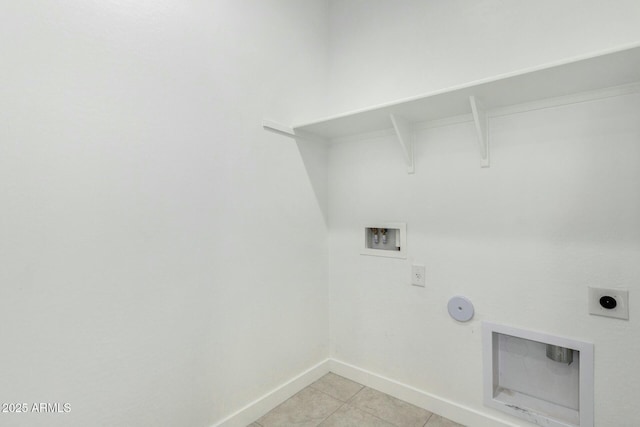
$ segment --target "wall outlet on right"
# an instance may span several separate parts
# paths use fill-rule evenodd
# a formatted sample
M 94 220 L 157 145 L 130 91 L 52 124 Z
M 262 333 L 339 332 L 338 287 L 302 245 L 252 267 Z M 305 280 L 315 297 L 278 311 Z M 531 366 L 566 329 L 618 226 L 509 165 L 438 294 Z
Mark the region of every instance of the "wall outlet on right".
M 412 265 L 412 275 L 411 284 L 415 286 L 425 287 L 426 283 L 425 274 L 425 266 L 423 265 Z
M 603 288 L 589 287 L 588 290 L 588 306 L 590 314 L 615 318 L 629 320 L 629 301 L 628 290 L 624 289 L 607 289 Z

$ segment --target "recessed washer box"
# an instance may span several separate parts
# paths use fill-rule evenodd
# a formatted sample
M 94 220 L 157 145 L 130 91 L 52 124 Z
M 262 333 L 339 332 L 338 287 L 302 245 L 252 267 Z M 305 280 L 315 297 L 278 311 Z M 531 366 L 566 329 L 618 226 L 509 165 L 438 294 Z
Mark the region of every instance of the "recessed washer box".
M 366 224 L 363 228 L 363 236 L 364 244 L 360 254 L 367 255 L 406 259 L 406 223 L 392 222 L 382 222 L 380 223 L 372 223 Z
M 594 344 L 551 335 L 487 322 L 483 322 L 483 339 L 484 401 L 485 405 L 541 426 L 552 427 L 594 427 Z M 560 350 L 573 352 L 571 358 L 554 358 L 554 352 L 549 350 Z

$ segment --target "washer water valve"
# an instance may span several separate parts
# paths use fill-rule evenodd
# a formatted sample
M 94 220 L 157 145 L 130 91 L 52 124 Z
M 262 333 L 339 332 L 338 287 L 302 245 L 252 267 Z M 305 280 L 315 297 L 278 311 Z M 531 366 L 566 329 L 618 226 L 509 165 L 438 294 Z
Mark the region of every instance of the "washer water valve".
M 368 255 L 406 259 L 406 223 L 379 222 L 381 223 L 369 223 L 364 226 L 364 244 L 360 254 Z
M 374 245 L 379 243 L 378 228 L 371 228 L 371 231 Z

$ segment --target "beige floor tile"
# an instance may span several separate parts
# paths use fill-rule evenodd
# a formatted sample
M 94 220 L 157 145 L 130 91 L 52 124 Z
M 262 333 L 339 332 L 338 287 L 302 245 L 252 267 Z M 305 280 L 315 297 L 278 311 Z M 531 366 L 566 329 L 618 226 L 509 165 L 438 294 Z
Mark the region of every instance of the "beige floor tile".
M 395 427 L 394 425 L 374 416 L 355 407 L 345 404 L 320 425 L 320 427 Z
M 454 422 L 450 420 L 435 414 L 434 413 L 425 426 L 426 427 L 466 427 L 462 425 Z
M 344 403 L 320 391 L 307 387 L 256 421 L 263 427 L 316 427 L 340 407 Z
M 363 386 L 355 382 L 330 372 L 309 386 L 328 394 L 333 397 L 344 402 L 346 402 L 363 388 Z
M 362 410 L 378 417 L 399 427 L 423 427 L 431 415 L 431 412 L 425 410 L 370 388 L 366 387 L 350 401 L 350 404 Z
M 261 427 L 260 425 L 255 422 L 251 424 L 246 427 Z

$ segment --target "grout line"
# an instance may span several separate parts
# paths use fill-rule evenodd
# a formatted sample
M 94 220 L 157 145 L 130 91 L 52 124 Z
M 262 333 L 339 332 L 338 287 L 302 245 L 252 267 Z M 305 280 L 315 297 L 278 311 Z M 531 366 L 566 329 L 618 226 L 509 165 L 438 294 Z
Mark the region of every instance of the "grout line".
M 359 394 L 366 388 L 368 388 L 365 386 L 363 384 L 359 391 L 357 392 L 352 396 L 348 399 L 347 403 L 349 403 Z
M 317 391 L 321 392 L 345 404 L 350 402 L 362 389 L 366 387 L 366 386 L 338 375 L 330 371 L 330 372 L 339 377 L 352 382 L 360 386 L 361 388 L 352 396 L 346 400 L 342 400 L 336 397 L 331 395 L 328 393 L 313 386 L 317 381 L 306 387 L 308 388 L 312 388 Z
M 386 423 L 395 427 L 401 427 L 401 426 L 379 417 L 379 416 L 372 414 L 360 408 L 354 406 L 354 408 L 355 408 L 371 416 L 380 420 L 385 423 Z
M 422 409 L 455 423 L 458 422 L 445 417 L 442 413 L 433 409 L 426 409 L 429 407 L 433 408 L 433 406 L 423 402 L 416 404 L 409 401 L 411 400 L 418 402 L 426 400 L 436 404 L 439 409 L 447 409 L 442 406 L 450 406 L 454 409 L 466 412 L 470 416 L 481 418 L 473 421 L 482 422 L 483 426 L 485 422 L 490 421 L 502 427 L 517 427 L 509 422 L 452 401 L 380 375 L 355 366 L 337 359 L 330 359 L 331 369 L 335 369 L 345 373 L 341 375 L 353 381 L 359 380 L 367 384 L 376 384 L 376 386 L 389 391 L 389 393 L 383 392 L 376 388 L 369 387 L 378 391 Z M 392 393 L 399 395 L 406 396 L 404 399 L 393 395 Z M 462 427 L 466 427 L 470 424 L 464 424 L 457 423 Z
M 318 424 L 318 427 L 319 427 L 328 419 L 332 416 L 346 404 L 347 403 L 343 403 L 343 404 L 330 414 Z
M 432 417 L 433 417 L 434 413 L 430 411 L 428 412 L 431 412 L 431 416 L 430 414 L 426 421 L 423 427 L 426 427 Z
M 424 410 L 430 414 L 422 427 L 425 427 L 426 425 L 434 414 L 433 412 L 417 406 L 405 401 L 401 399 L 395 398 L 395 397 L 382 392 L 374 388 L 363 386 L 364 387 L 349 400 L 354 399 L 356 395 L 363 391 L 366 388 L 368 388 L 379 393 L 381 393 L 393 399 L 391 402 L 395 404 L 397 400 L 398 401 L 405 403 L 420 409 Z M 382 418 L 370 412 L 366 408 L 353 405 L 352 406 L 368 414 L 380 419 L 385 422 L 389 424 L 395 425 L 397 427 L 401 427 L 388 420 Z M 401 407 L 396 409 L 402 411 Z
M 345 405 L 347 404 L 347 402 L 337 398 L 325 392 L 314 387 L 312 385 L 316 383 L 315 382 L 306 387 L 306 388 L 310 388 L 327 396 L 339 402 L 340 402 L 340 406 L 337 408 L 321 421 L 317 426 L 318 427 L 319 427 L 329 418 L 339 410 Z
M 354 381 L 351 381 L 361 386 L 360 390 L 359 390 L 348 399 L 344 401 L 333 396 L 320 389 L 314 387 L 315 382 L 309 385 L 283 402 L 279 405 L 275 407 L 266 414 L 264 416 L 275 410 L 296 395 L 306 389 L 312 389 L 317 392 L 319 392 L 341 403 L 340 406 L 317 424 L 317 427 L 321 427 L 324 422 L 346 405 L 350 406 L 354 408 L 378 419 L 390 425 L 397 427 L 397 425 L 374 414 L 359 406 L 352 404 L 352 401 L 361 393 L 366 389 L 370 389 L 380 393 L 386 394 L 374 388 L 369 387 Z M 427 411 L 431 413 L 422 427 L 426 427 L 433 416 L 438 415 L 431 411 Z M 403 400 L 392 397 L 394 396 L 386 395 L 414 406 L 417 406 Z M 261 427 L 264 427 L 257 420 L 253 422 Z M 349 378 L 343 377 L 341 377 L 347 379 Z
M 382 419 L 376 415 L 370 412 L 365 408 L 355 405 L 351 405 L 358 409 L 368 414 L 378 418 Z M 367 388 L 371 389 L 372 390 L 380 392 L 378 393 L 382 393 L 375 389 L 365 386 L 357 393 L 351 398 L 354 399 L 356 395 L 360 394 L 361 392 Z M 384 421 L 390 424 L 395 425 L 395 424 L 383 419 L 383 420 Z
M 266 416 L 277 409 L 282 406 L 300 393 L 304 390 L 311 387 L 310 385 L 300 390 L 290 397 L 278 405 L 269 410 L 266 414 L 259 418 L 260 419 Z M 257 424 L 261 427 L 263 427 L 256 419 L 255 423 Z M 321 390 L 318 390 L 314 388 L 314 390 L 319 391 Z
M 324 391 L 311 386 L 311 385 L 306 388 L 311 388 L 316 391 L 326 395 L 337 401 L 342 403 L 343 404 L 347 403 L 347 401 L 344 401 L 335 397 Z
M 337 412 L 342 408 L 347 405 L 365 413 L 376 418 L 385 423 L 398 427 L 397 425 L 381 418 L 376 415 L 369 412 L 357 406 L 349 404 L 353 399 L 367 387 L 359 383 L 354 382 L 362 387 L 351 397 L 345 401 L 336 398 L 321 390 L 315 388 L 312 383 L 306 388 L 311 388 L 328 396 L 342 403 L 339 407 L 325 418 L 321 422 L 317 427 L 321 427 L 323 423 Z
M 337 400 L 342 403 L 339 407 L 335 410 L 319 423 L 317 427 L 320 427 L 326 420 L 332 416 L 345 405 L 346 405 L 346 402 L 341 402 L 343 401 Z
M 354 405 L 350 405 L 348 402 L 344 402 L 342 406 L 335 411 L 324 420 L 316 427 L 322 427 L 322 423 L 323 423 L 330 417 L 343 407 L 345 406 L 349 406 L 358 411 L 360 411 L 381 421 L 384 423 L 388 424 L 395 427 L 401 427 L 389 421 L 383 419 Z M 357 394 L 360 392 L 356 393 Z
M 365 408 L 352 404 L 352 401 L 361 393 L 366 389 L 370 389 L 382 393 L 378 390 L 353 381 L 355 383 L 362 387 L 348 399 L 344 401 L 335 397 L 324 391 L 314 387 L 315 382 L 309 385 L 284 402 L 274 408 L 266 414 L 264 416 L 275 410 L 296 395 L 306 389 L 310 389 L 323 394 L 340 403 L 340 406 L 321 420 L 317 427 L 321 427 L 323 423 L 346 405 L 376 418 L 387 424 L 399 427 L 399 426 L 370 412 Z M 431 413 L 422 427 L 426 427 L 433 416 L 437 414 L 433 413 L 435 412 L 427 411 Z M 257 420 L 253 422 L 258 426 L 263 427 Z M 400 399 L 397 399 L 403 402 L 408 403 Z

